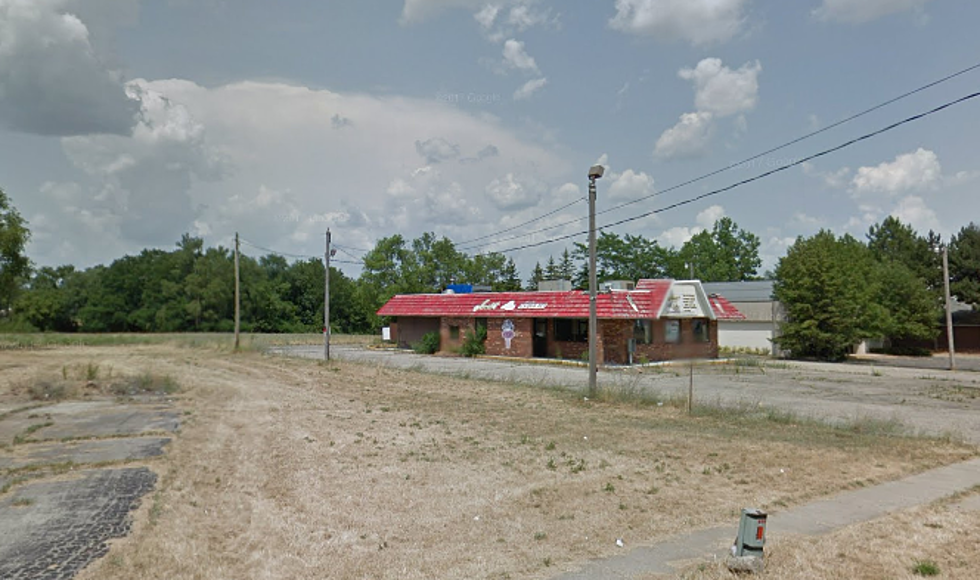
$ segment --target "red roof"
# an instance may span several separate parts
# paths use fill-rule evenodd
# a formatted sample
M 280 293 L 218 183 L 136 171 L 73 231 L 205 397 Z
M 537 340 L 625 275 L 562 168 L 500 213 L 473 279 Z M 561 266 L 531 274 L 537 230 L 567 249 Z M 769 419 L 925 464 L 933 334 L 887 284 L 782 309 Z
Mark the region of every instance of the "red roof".
M 709 295 L 709 301 L 718 320 L 745 320 L 746 316 L 742 313 L 723 296 L 716 294 Z
M 387 302 L 376 314 L 383 316 L 452 317 L 517 317 L 521 316 L 539 318 L 586 318 L 589 314 L 589 297 L 587 292 L 579 291 L 564 292 L 507 292 L 460 294 L 429 294 L 397 295 Z M 636 290 L 630 291 L 615 290 L 597 294 L 597 316 L 601 319 L 656 319 L 660 317 L 665 302 L 674 284 L 673 280 L 641 280 Z M 712 299 L 708 300 L 717 318 L 730 319 L 743 316 L 728 301 Z

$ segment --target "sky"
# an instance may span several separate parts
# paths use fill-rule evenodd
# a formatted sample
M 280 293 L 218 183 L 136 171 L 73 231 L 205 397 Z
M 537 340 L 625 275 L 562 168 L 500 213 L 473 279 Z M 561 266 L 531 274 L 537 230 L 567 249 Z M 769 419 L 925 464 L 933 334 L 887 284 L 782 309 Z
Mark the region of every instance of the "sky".
M 794 239 L 825 229 L 861 237 L 888 215 L 947 237 L 980 216 L 980 98 L 752 183 L 672 209 L 660 210 L 800 159 L 979 90 L 980 68 L 787 147 L 702 179 L 698 179 L 980 62 L 980 3 L 963 0 L 425 0 L 143 0 L 0 0 L 0 186 L 30 225 L 29 256 L 36 265 L 89 267 L 149 248 L 172 248 L 184 232 L 204 238 L 206 245 L 230 247 L 239 231 L 245 253 L 322 256 L 327 227 L 338 250 L 334 264 L 353 277 L 361 273 L 357 260 L 381 238 L 399 233 L 409 241 L 427 231 L 449 238 L 468 254 L 498 250 L 513 258 L 526 279 L 534 264 L 586 240 L 588 167 L 601 162 L 607 172 L 597 183 L 597 225 L 605 231 L 644 236 L 675 248 L 725 215 L 760 238 L 763 269 L 772 269 Z

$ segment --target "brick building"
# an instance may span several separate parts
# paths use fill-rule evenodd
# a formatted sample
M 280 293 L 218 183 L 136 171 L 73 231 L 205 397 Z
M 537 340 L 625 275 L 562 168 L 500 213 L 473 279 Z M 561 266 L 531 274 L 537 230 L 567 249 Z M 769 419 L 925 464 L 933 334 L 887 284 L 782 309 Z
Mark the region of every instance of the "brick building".
M 487 329 L 486 351 L 488 355 L 581 360 L 588 352 L 589 297 L 587 291 L 523 292 L 397 295 L 378 311 L 378 315 L 390 317 L 391 338 L 403 347 L 410 347 L 431 331 L 440 333 L 442 352 L 453 352 L 461 346 L 467 335 L 481 326 Z M 597 295 L 598 355 L 600 364 L 620 364 L 689 358 L 715 358 L 718 353 L 718 321 L 744 318 L 742 314 L 722 297 L 706 294 L 699 281 L 642 280 L 631 290 L 606 290 Z

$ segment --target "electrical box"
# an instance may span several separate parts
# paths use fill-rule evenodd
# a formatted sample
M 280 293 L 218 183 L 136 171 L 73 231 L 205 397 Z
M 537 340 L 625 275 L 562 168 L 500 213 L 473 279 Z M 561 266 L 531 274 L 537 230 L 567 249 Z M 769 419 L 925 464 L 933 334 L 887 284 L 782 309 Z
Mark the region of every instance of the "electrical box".
M 752 556 L 762 558 L 766 532 L 767 514 L 759 509 L 742 509 L 740 523 L 735 543 L 735 557 Z

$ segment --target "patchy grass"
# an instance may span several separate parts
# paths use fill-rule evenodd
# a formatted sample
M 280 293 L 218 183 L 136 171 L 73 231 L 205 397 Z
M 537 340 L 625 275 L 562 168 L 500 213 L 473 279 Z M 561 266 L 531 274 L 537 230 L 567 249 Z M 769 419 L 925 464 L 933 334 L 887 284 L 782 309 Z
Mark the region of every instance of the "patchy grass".
M 335 577 L 405 578 L 404 569 L 414 578 L 543 578 L 571 570 L 591 559 L 619 553 L 617 537 L 629 545 L 650 544 L 676 532 L 735 522 L 741 506 L 792 506 L 849 488 L 856 481 L 884 481 L 977 455 L 975 449 L 961 443 L 832 426 L 756 406 L 727 409 L 699 404 L 689 417 L 680 401 L 652 397 L 631 386 L 597 400 L 586 400 L 568 385 L 526 385 L 448 377 L 338 361 L 329 363 L 166 345 L 120 348 L 112 346 L 39 353 L 0 353 L 0 364 L 30 364 L 32 373 L 59 373 L 62 365 L 97 363 L 101 372 L 112 365 L 115 377 L 138 377 L 146 368 L 182 386 L 181 404 L 194 409 L 194 418 L 161 463 L 166 473 L 155 495 L 144 502 L 130 538 L 113 545 L 110 555 L 125 565 L 96 562 L 80 577 L 120 580 L 138 570 L 141 577 L 308 577 L 311 570 L 329 569 Z M 927 551 L 915 554 L 948 565 Z M 906 575 L 912 562 L 907 558 L 901 564 Z
M 27 350 L 60 347 L 103 346 L 168 345 L 193 348 L 215 348 L 223 350 L 232 350 L 235 336 L 231 333 L 27 333 L 0 333 L 0 350 Z M 240 338 L 241 349 L 247 351 L 260 351 L 275 346 L 323 344 L 323 335 L 319 333 L 305 334 L 249 334 L 243 333 Z M 331 344 L 354 344 L 363 345 L 372 344 L 380 339 L 372 335 L 354 335 L 332 334 Z

